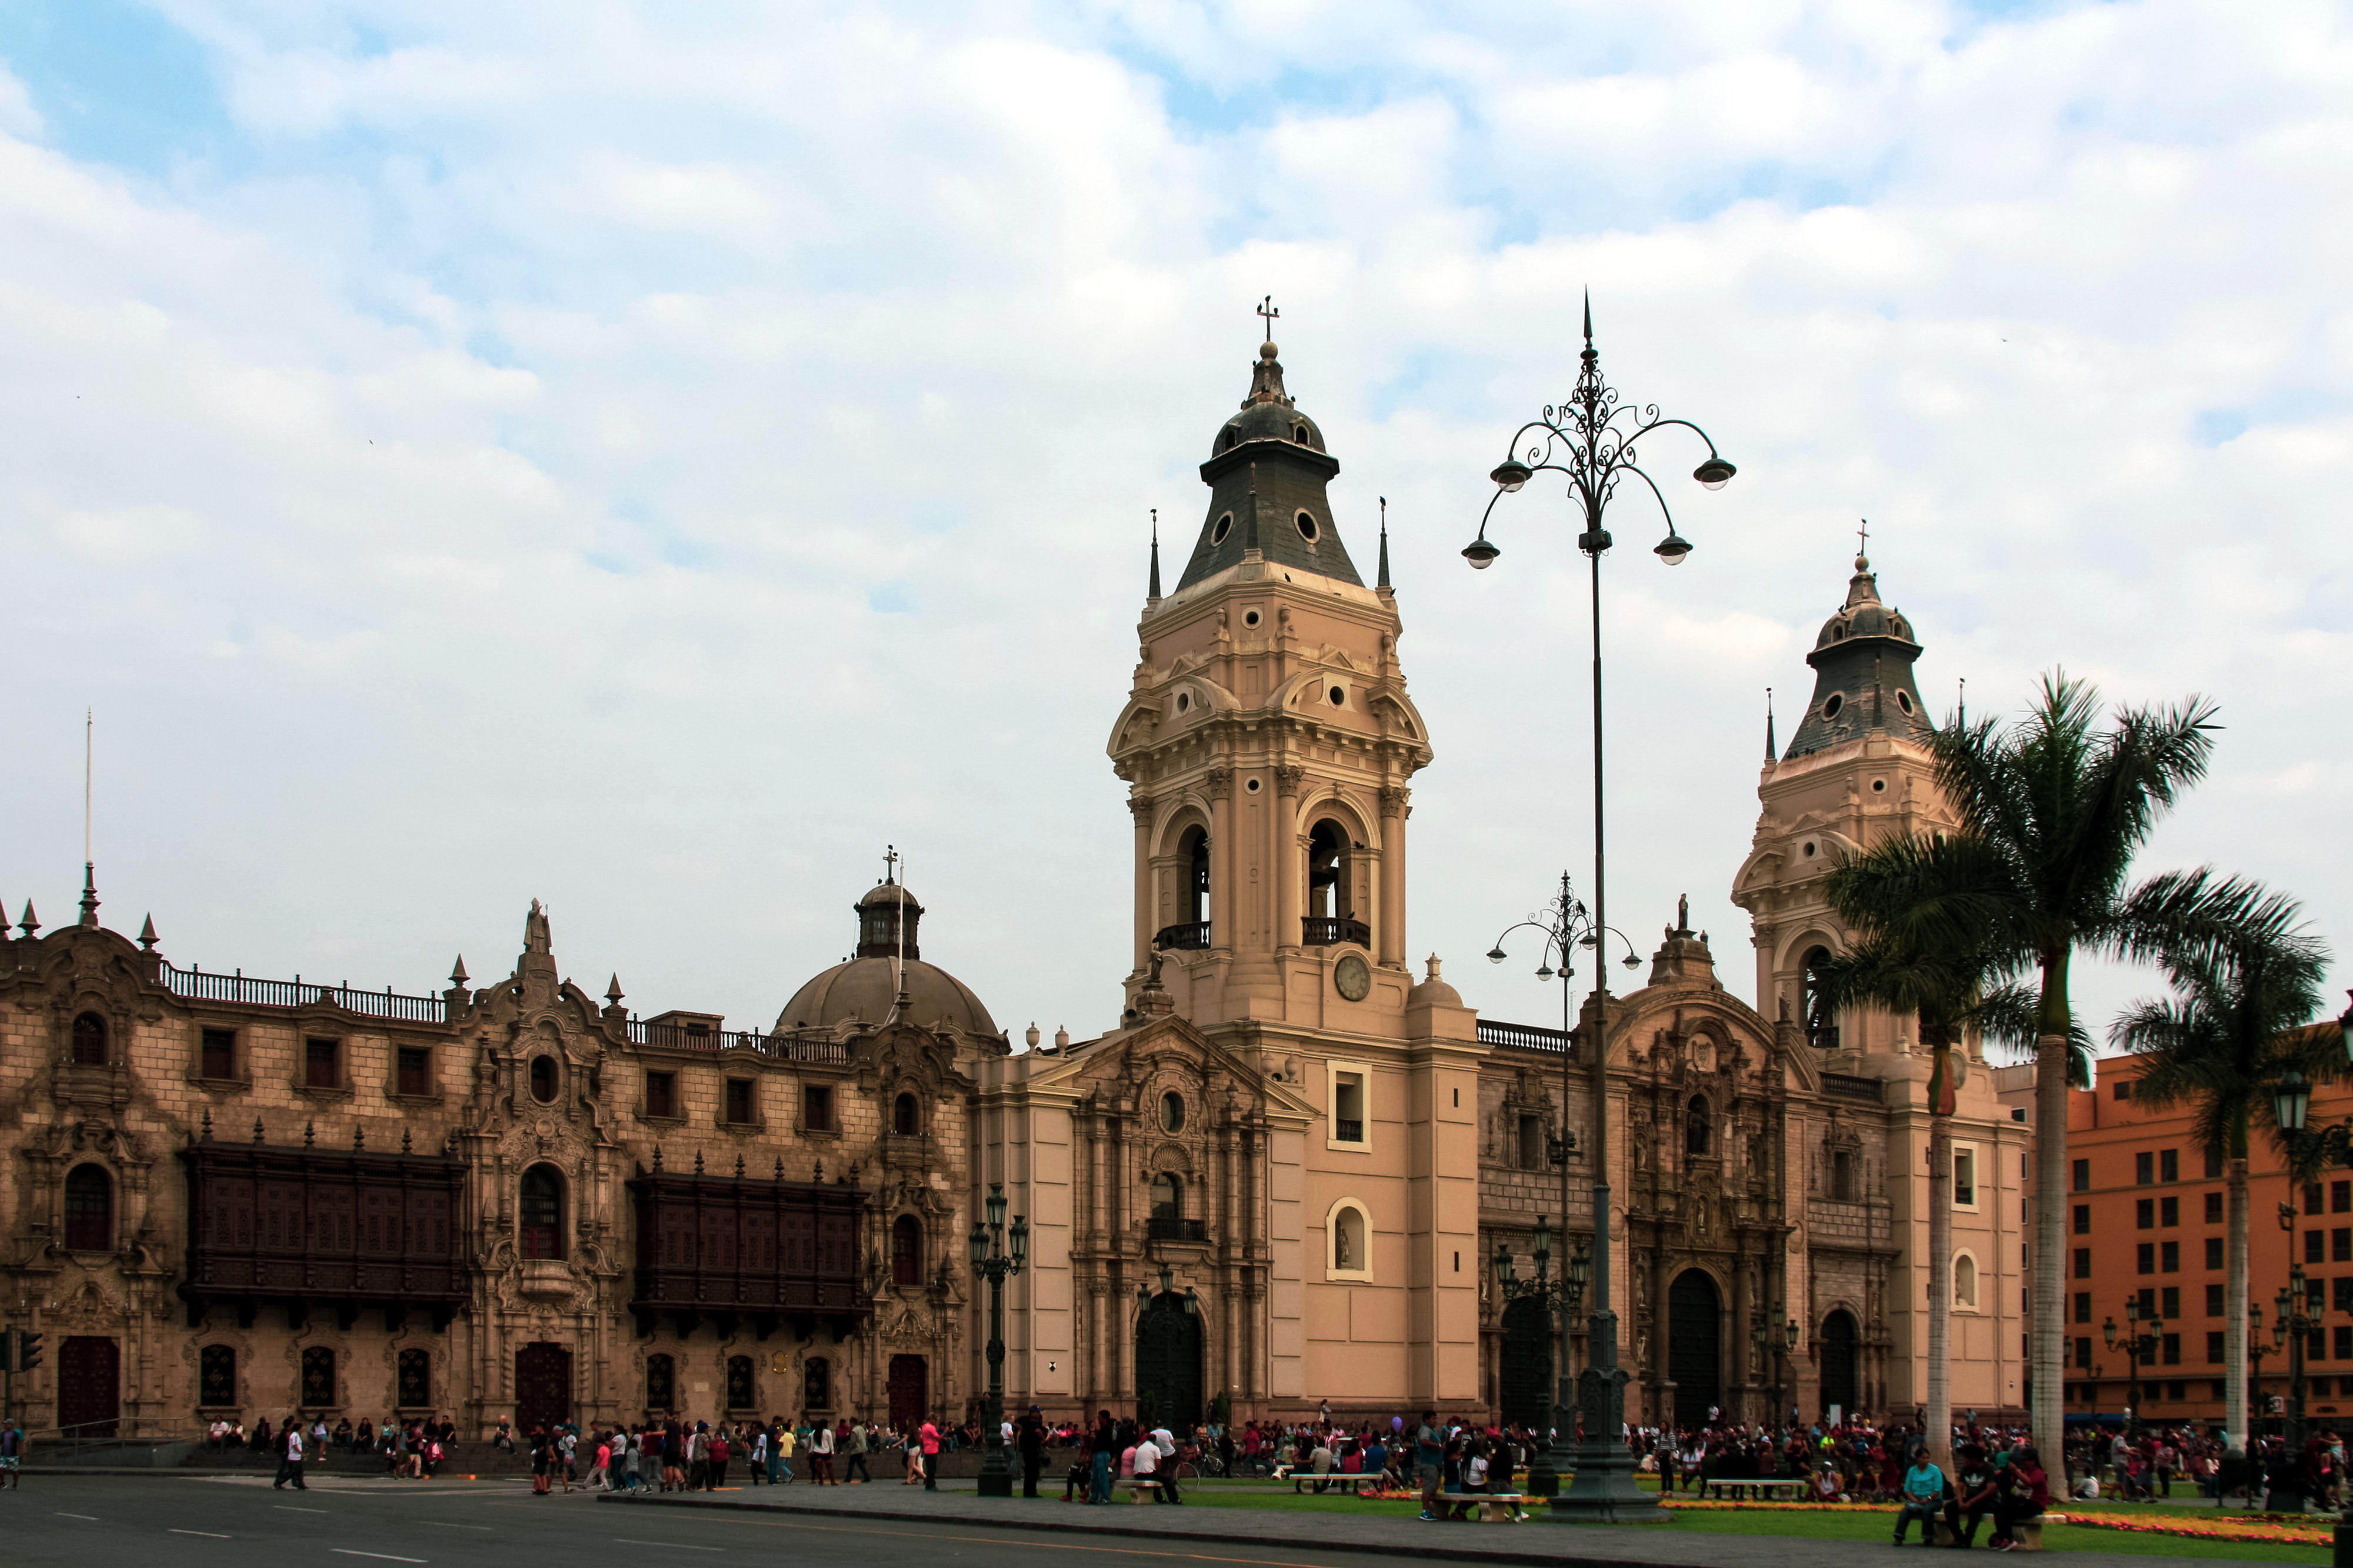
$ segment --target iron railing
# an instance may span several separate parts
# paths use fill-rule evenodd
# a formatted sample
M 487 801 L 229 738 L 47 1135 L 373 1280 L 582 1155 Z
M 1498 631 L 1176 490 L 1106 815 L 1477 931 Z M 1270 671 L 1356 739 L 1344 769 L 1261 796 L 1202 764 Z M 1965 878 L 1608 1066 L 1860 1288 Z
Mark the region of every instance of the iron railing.
M 691 1026 L 653 1024 L 633 1019 L 627 1025 L 627 1037 L 633 1044 L 671 1050 L 721 1053 L 744 1049 L 776 1059 L 820 1065 L 844 1065 L 849 1058 L 847 1045 L 837 1040 L 749 1031 L 713 1030 Z
M 1147 1218 L 1147 1239 L 1183 1242 L 1203 1242 L 1207 1240 L 1205 1219 L 1155 1215 Z
M 440 1024 L 448 1020 L 444 998 L 360 990 L 294 980 L 287 983 L 243 976 L 240 971 L 227 974 L 180 969 L 166 962 L 161 966 L 164 984 L 173 994 L 195 1000 L 290 1010 L 323 1005 L 363 1016 L 398 1022 Z
M 1169 925 L 1161 929 L 1154 937 L 1155 948 L 1166 950 L 1208 950 L 1211 944 L 1211 921 L 1201 921 Z
M 1873 1078 L 1825 1072 L 1821 1078 L 1823 1092 L 1829 1097 L 1879 1104 L 1883 1099 L 1881 1080 Z
M 1477 1039 L 1483 1045 L 1558 1054 L 1569 1048 L 1570 1037 L 1561 1030 L 1480 1018 L 1476 1026 Z
M 1302 944 L 1310 947 L 1324 947 L 1349 943 L 1370 947 L 1369 924 L 1353 918 L 1302 917 Z

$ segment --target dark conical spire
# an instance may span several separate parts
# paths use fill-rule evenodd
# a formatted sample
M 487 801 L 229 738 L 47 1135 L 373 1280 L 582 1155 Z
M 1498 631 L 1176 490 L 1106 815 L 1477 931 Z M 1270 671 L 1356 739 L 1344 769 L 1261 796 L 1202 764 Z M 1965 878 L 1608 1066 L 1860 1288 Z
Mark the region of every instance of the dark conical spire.
M 1388 550 L 1386 525 L 1386 498 L 1382 496 L 1379 500 L 1380 514 L 1380 523 L 1377 589 L 1391 589 Z
M 1156 507 L 1152 510 L 1152 525 L 1148 592 L 1148 600 L 1157 602 L 1162 596 L 1159 552 L 1156 522 Z
M 1778 752 L 1776 742 L 1774 715 L 1772 702 L 1772 689 L 1769 686 L 1765 689 L 1767 700 L 1767 710 L 1765 737 L 1765 761 L 1769 765 L 1777 761 Z

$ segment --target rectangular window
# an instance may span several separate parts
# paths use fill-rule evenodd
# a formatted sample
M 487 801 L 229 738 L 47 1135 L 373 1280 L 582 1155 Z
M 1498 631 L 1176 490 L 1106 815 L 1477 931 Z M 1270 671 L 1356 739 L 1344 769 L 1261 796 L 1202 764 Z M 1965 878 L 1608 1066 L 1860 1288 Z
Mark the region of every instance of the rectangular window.
M 2319 1264 L 2325 1261 L 2325 1233 L 2317 1228 L 2304 1231 L 2305 1251 L 2305 1261 L 2308 1264 Z
M 2206 1334 L 2206 1360 L 2209 1364 L 2221 1364 L 2225 1360 L 2225 1333 L 2221 1331 L 2209 1331 Z
M 2319 1183 L 2306 1184 L 2303 1190 L 2303 1202 L 2304 1213 L 2308 1215 L 2316 1215 L 2322 1212 L 2323 1188 Z
M 2333 1281 L 2332 1290 L 2334 1310 L 2342 1312 L 2353 1312 L 2353 1277 L 2340 1277 Z
M 2087 1336 L 2076 1338 L 2073 1342 L 2075 1364 L 2079 1369 L 2089 1371 L 2092 1365 L 2092 1340 Z
M 2181 1364 L 2181 1335 L 2177 1332 L 2168 1332 L 2162 1336 L 2162 1363 L 2169 1366 Z M 2177 1393 L 2172 1396 L 2178 1398 L 2181 1395 Z
M 2073 1230 L 2075 1234 L 2087 1235 L 2092 1232 L 2092 1210 L 2090 1205 L 2079 1205 L 2073 1206 Z
M 2077 1192 L 2086 1192 L 2091 1189 L 2090 1163 L 2087 1159 L 2079 1159 L 2073 1161 L 2073 1189 Z
M 2115 1100 L 2121 1101 L 2130 1100 L 2133 1097 L 2133 1090 L 2132 1079 L 2119 1079 L 2113 1083 L 2112 1097 Z
M 2073 1320 L 2076 1323 L 2088 1325 L 2092 1321 L 2092 1296 L 2089 1291 L 2073 1293 Z
M 2179 1225 L 2179 1199 L 2175 1196 L 2167 1196 L 2159 1201 L 2159 1225 L 2164 1227 L 2174 1227 Z
M 1523 1170 L 1540 1170 L 1546 1163 L 1543 1121 L 1541 1116 L 1524 1114 L 1518 1118 L 1518 1164 Z M 1832 1187 L 1834 1196 L 1844 1196 L 1845 1178 L 1850 1167 L 1851 1151 L 1833 1151 Z
M 1976 1207 L 1975 1172 L 1976 1150 L 1972 1147 L 1957 1147 L 1953 1152 L 1953 1202 L 1956 1207 L 1971 1208 Z
M 2353 1228 L 2337 1227 L 2331 1230 L 2331 1260 L 2337 1262 L 2353 1261 Z
M 2207 1224 L 2224 1224 L 2224 1194 L 2220 1192 L 2210 1192 L 2204 1194 L 2204 1219 Z
M 747 1125 L 754 1121 L 752 1079 L 730 1079 L 725 1081 L 725 1119 L 730 1124 Z
M 1832 1197 L 1839 1201 L 1855 1202 L 1857 1195 L 1854 1151 L 1841 1148 L 1832 1152 Z
M 305 1041 L 305 1086 L 313 1089 L 333 1089 L 340 1086 L 340 1041 L 332 1038 L 311 1037 Z
M 2325 1329 L 2314 1328 L 2308 1335 L 2307 1360 L 2314 1361 L 2327 1359 L 2327 1334 Z
M 430 1054 L 428 1047 L 399 1047 L 396 1058 L 396 1092 L 402 1096 L 423 1097 L 431 1095 Z
M 2144 1276 L 2156 1273 L 2155 1247 L 2151 1243 L 2141 1243 L 2137 1247 L 2137 1272 Z
M 2155 1170 L 2153 1152 L 2142 1151 L 2135 1154 L 2136 1184 L 2153 1184 Z
M 2203 1151 L 2204 1177 L 2211 1179 L 2223 1175 L 2224 1160 L 2223 1152 L 2220 1146 L 2210 1144 Z
M 2136 1228 L 2146 1229 L 2155 1228 L 2155 1200 L 2144 1198 L 2136 1202 Z
M 2205 1315 L 2211 1317 L 2222 1316 L 2225 1312 L 2224 1284 L 2213 1283 L 2205 1286 Z
M 2218 1237 L 2208 1237 L 2204 1241 L 2205 1267 L 2209 1269 L 2220 1269 L 2226 1266 L 2224 1238 Z
M 2179 1287 L 2165 1287 L 2161 1291 L 2161 1316 L 2168 1320 L 2178 1320 L 2180 1315 L 2180 1295 Z
M 2141 1318 L 2145 1321 L 2152 1321 L 2157 1317 L 2156 1303 L 2156 1292 L 2153 1289 L 2144 1288 L 2137 1291 L 2137 1295 Z
M 804 1085 L 804 1126 L 808 1131 L 829 1131 L 835 1130 L 834 1111 L 832 1089 L 829 1086 Z
M 236 1078 L 236 1030 L 206 1027 L 201 1031 L 199 1075 L 206 1079 L 228 1079 Z
M 1337 1144 L 1363 1146 L 1367 1142 L 1366 1118 L 1366 1073 L 1355 1070 L 1341 1070 L 1335 1068 L 1330 1086 L 1331 1142 Z
M 2159 1181 L 2169 1184 L 2179 1181 L 2179 1152 L 2175 1148 L 2160 1151 L 2159 1159 Z
M 2073 1275 L 2075 1279 L 2087 1280 L 2093 1278 L 2092 1268 L 2092 1252 L 2089 1247 L 2073 1249 Z
M 2169 1273 L 2179 1272 L 2179 1244 L 2175 1241 L 2167 1241 L 2161 1244 L 2161 1271 Z
M 651 1119 L 675 1119 L 677 1115 L 676 1079 L 674 1073 L 667 1071 L 648 1071 L 645 1082 L 645 1114 Z
M 2353 1360 L 2353 1325 L 2337 1325 L 2333 1328 L 2334 1359 Z

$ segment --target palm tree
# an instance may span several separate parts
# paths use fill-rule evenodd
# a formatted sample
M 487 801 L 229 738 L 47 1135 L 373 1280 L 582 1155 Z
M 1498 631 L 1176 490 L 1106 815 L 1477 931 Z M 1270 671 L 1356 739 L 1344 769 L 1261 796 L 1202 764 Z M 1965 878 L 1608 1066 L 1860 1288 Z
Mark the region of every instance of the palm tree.
M 2174 993 L 2168 999 L 2138 1001 L 2111 1028 L 2112 1042 L 2147 1059 L 2135 1091 L 2137 1101 L 2156 1110 L 2187 1100 L 2196 1109 L 2195 1134 L 2202 1146 L 2222 1151 L 2227 1184 L 2226 1429 L 2232 1449 L 2242 1451 L 2248 1426 L 2246 1364 L 2249 1212 L 2248 1178 L 2251 1127 L 2274 1124 L 2272 1092 L 2281 1075 L 2292 1068 L 2316 1077 L 2334 1070 L 2336 1040 L 2305 1028 L 2319 1007 L 2327 951 L 2302 929 L 2300 910 L 2292 900 L 2238 879 L 2219 882 L 2200 872 L 2155 879 L 2141 897 L 2147 904 L 2200 908 L 2236 905 L 2241 932 L 2227 943 L 2195 942 L 2157 956 Z
M 1949 1120 L 1960 1074 L 1952 1056 L 1972 1028 L 1999 1043 L 2026 1047 L 2035 1039 L 2036 999 L 2008 981 L 2024 966 L 2016 957 L 1985 950 L 1953 952 L 1904 947 L 1884 934 L 1888 920 L 1902 913 L 1902 907 L 1882 908 L 1870 901 L 1885 888 L 1867 878 L 1834 875 L 1829 886 L 1834 909 L 1862 934 L 1855 948 L 1820 965 L 1814 973 L 1825 1002 L 1835 1007 L 1873 1005 L 1916 1016 L 1919 1040 L 1935 1058 L 1928 1090 L 1930 1110 L 1927 1370 L 1924 1425 L 1931 1458 L 1950 1468 L 1949 1319 L 1952 1299 L 1952 1159 Z
M 1913 952 L 1985 952 L 2039 971 L 2036 1035 L 2036 1194 L 2031 1301 L 2032 1434 L 2044 1455 L 2063 1455 L 2062 1307 L 2067 1091 L 2074 1053 L 2067 975 L 2076 950 L 2143 957 L 2166 935 L 2184 944 L 2225 934 L 2227 921 L 2193 907 L 2135 912 L 2125 882 L 2133 858 L 2164 812 L 2206 771 L 2215 708 L 2198 697 L 2169 710 L 2123 709 L 2108 730 L 2096 730 L 2098 694 L 2059 671 L 2044 679 L 2033 708 L 2011 728 L 1958 717 L 1930 738 L 1937 783 L 1958 821 L 1953 833 L 1901 835 L 1873 847 L 1831 873 L 1832 892 L 1889 912 L 1883 929 L 1890 940 Z M 2145 923 L 2158 913 L 2179 922 L 2169 934 Z

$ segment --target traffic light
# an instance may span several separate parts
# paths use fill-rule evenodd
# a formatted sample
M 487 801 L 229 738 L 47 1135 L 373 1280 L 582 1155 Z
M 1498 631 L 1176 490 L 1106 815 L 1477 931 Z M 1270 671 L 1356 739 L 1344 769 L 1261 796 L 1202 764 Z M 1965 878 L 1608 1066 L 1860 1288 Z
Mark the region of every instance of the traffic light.
M 15 1331 L 0 1327 L 0 1373 L 8 1373 L 14 1370 L 14 1352 Z
M 41 1342 L 43 1334 L 20 1331 L 16 1336 L 16 1371 L 29 1373 L 41 1365 Z

